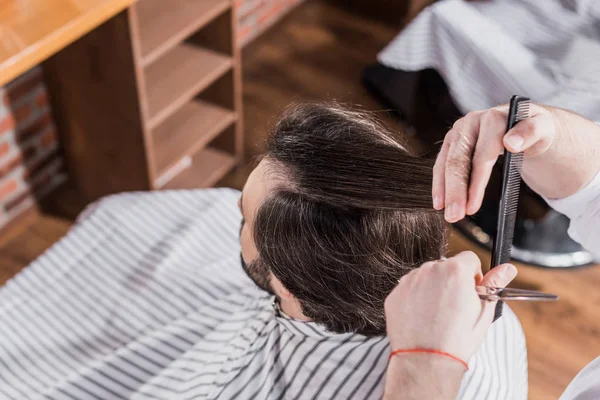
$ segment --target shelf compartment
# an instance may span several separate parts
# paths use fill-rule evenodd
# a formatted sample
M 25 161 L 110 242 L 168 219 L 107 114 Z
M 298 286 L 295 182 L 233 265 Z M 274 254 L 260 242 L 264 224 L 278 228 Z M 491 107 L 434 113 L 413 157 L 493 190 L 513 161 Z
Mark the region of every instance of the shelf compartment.
M 143 67 L 155 61 L 169 50 L 192 34 L 206 25 L 231 7 L 231 0 L 140 0 L 136 6 L 139 24 L 142 62 Z
M 223 151 L 209 147 L 200 151 L 192 157 L 186 157 L 181 160 L 185 167 L 177 175 L 167 182 L 157 187 L 161 189 L 183 189 L 206 188 L 213 186 L 229 172 L 236 164 L 236 158 L 232 155 Z
M 199 150 L 203 148 L 218 135 L 231 125 L 236 119 L 235 112 L 201 100 L 194 100 L 185 105 L 152 131 L 154 154 L 154 169 L 158 177 L 177 163 L 181 157 L 195 154 Z
M 165 120 L 201 91 L 207 87 L 232 68 L 232 58 L 217 52 L 190 44 L 185 43 L 175 47 L 159 60 L 146 68 L 146 90 L 148 101 L 148 111 L 149 117 L 148 128 L 153 129 Z

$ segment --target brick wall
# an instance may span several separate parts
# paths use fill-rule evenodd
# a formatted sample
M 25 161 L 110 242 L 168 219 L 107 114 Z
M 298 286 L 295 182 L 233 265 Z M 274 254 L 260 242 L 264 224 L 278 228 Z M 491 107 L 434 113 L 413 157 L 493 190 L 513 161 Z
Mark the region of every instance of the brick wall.
M 67 178 L 63 168 L 63 161 L 59 154 L 57 133 L 50 112 L 47 92 L 42 80 L 42 73 L 39 66 L 20 76 L 0 90 L 0 228 L 35 203 L 36 199 L 43 196 Z
M 239 23 L 238 28 L 238 42 L 241 47 L 254 38 L 283 16 L 286 12 L 305 0 L 235 0 L 236 4 Z
M 36 67 L 0 89 L 0 229 L 66 179 L 64 163 L 60 153 L 56 129 L 52 120 L 47 92 L 42 79 L 41 67 Z M 258 35 L 294 6 L 304 0 L 235 0 L 238 7 L 238 44 L 243 45 Z

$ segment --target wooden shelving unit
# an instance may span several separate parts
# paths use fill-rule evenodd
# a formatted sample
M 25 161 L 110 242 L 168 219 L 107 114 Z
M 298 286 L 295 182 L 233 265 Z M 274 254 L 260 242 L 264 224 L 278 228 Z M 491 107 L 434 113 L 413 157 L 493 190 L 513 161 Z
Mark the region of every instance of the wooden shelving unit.
M 241 76 L 239 51 L 235 41 L 235 10 L 232 0 L 140 0 L 129 8 L 46 62 L 47 80 L 54 97 L 56 118 L 73 180 L 89 199 L 120 191 L 210 187 L 232 169 L 242 158 L 243 144 L 241 120 Z M 60 68 L 64 73 L 55 73 Z
M 235 158 L 228 153 L 216 149 L 206 148 L 195 155 L 191 161 L 191 166 L 185 169 L 174 178 L 164 185 L 162 188 L 167 189 L 189 189 L 199 187 L 209 187 L 213 185 L 227 173 L 235 164 Z
M 149 124 L 151 128 L 163 121 L 200 92 L 229 70 L 232 66 L 231 58 L 210 50 L 186 44 L 182 44 L 175 47 L 154 63 L 150 65 L 144 70 L 148 103 Z
M 230 0 L 198 0 L 194 1 L 186 0 L 140 0 L 136 7 L 139 23 L 141 54 L 141 64 L 146 65 L 153 62 L 171 48 L 176 45 L 226 11 L 230 8 Z
M 157 176 L 168 170 L 184 156 L 193 156 L 197 151 L 202 149 L 218 135 L 223 132 L 235 122 L 236 118 L 235 113 L 229 110 L 201 100 L 189 102 L 179 109 L 175 114 L 153 130 L 154 156 L 154 166 Z

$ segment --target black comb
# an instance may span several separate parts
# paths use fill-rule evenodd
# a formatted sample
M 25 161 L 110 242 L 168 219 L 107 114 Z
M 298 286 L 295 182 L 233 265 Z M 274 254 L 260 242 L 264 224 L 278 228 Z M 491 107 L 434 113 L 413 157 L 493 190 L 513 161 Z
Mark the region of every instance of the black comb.
M 498 214 L 497 231 L 494 242 L 490 268 L 509 262 L 511 257 L 511 250 L 515 225 L 521 179 L 521 171 L 523 160 L 523 153 L 512 153 L 506 150 L 504 151 L 503 172 L 503 179 Z M 510 131 L 518 122 L 529 117 L 530 103 L 530 98 L 515 95 L 511 99 L 506 132 Z M 503 306 L 503 301 L 498 301 L 495 311 L 494 321 L 502 316 Z

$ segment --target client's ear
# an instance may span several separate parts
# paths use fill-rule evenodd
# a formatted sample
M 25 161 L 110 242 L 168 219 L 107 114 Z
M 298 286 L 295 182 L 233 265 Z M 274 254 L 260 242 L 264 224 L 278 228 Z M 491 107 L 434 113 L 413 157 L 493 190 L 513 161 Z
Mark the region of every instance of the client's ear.
M 281 282 L 281 281 L 272 274 L 271 275 L 271 286 L 273 290 L 277 296 L 283 299 L 291 299 L 293 296 Z
M 282 284 L 280 280 L 276 278 L 272 273 L 271 276 L 271 287 L 274 292 L 278 297 L 280 306 L 282 311 L 290 317 L 297 320 L 304 321 L 310 321 L 310 319 L 303 314 L 301 306 L 299 302 L 289 290 Z

